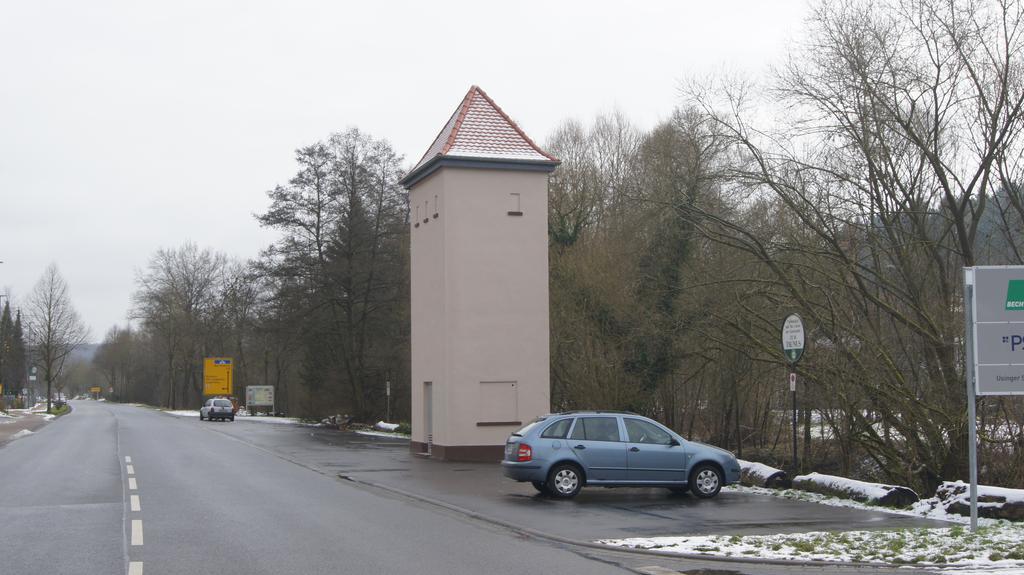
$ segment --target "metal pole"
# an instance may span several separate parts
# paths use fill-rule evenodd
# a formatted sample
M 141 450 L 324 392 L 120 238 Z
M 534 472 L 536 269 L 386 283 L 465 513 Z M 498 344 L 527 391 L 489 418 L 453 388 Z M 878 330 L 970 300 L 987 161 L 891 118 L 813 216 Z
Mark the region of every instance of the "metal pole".
M 970 268 L 965 268 L 964 304 L 966 329 L 965 334 L 965 365 L 967 393 L 969 445 L 968 448 L 970 484 L 969 492 L 970 498 L 970 527 L 972 532 L 976 531 L 978 522 L 977 495 L 977 442 L 976 419 L 976 394 L 974 354 L 974 270 Z
M 798 440 L 797 406 L 796 381 L 796 376 L 795 372 L 791 372 L 789 378 L 790 387 L 792 398 L 792 435 L 793 463 L 794 477 L 799 473 L 798 460 L 798 448 L 797 444 Z

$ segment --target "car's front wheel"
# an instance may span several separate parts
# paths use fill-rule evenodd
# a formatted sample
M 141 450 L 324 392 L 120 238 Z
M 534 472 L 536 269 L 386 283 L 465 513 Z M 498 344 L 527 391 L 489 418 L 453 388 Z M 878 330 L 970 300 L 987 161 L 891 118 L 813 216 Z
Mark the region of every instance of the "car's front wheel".
M 578 494 L 583 485 L 582 473 L 578 467 L 572 464 L 562 463 L 555 466 L 550 470 L 546 484 L 548 490 L 552 496 L 566 499 L 574 497 Z
M 708 464 L 700 464 L 695 467 L 691 473 L 689 481 L 689 487 L 693 494 L 700 498 L 711 498 L 716 496 L 721 489 L 723 481 L 722 473 L 715 466 Z

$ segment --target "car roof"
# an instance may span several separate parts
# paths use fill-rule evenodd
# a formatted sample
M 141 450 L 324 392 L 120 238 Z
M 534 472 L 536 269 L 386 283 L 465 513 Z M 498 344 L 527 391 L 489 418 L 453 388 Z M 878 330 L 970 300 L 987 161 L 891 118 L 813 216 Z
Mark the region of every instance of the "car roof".
M 550 414 L 549 417 L 568 415 L 591 414 L 600 414 L 623 415 L 629 415 L 643 417 L 633 412 L 625 411 L 603 410 L 572 410 L 574 411 L 569 411 Z

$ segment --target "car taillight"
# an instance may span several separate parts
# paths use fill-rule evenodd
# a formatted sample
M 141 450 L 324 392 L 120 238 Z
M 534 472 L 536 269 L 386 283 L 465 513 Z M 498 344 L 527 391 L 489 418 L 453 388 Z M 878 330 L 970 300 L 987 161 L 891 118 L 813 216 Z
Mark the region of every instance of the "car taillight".
M 517 462 L 526 462 L 532 460 L 532 449 L 529 445 L 525 444 L 519 444 L 517 455 Z

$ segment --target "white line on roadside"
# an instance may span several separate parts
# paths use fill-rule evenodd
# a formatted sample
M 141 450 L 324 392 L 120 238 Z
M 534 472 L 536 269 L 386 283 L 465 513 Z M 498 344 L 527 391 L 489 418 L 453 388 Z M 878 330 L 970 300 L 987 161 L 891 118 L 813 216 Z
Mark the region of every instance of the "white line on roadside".
M 125 462 L 128 463 L 132 463 L 132 459 L 131 456 L 125 456 Z
M 130 562 L 129 564 L 128 575 L 143 575 L 143 562 Z
M 129 490 L 136 490 L 137 488 L 137 482 L 135 478 L 134 477 L 130 477 L 129 479 L 128 477 L 128 482 Z
M 131 546 L 143 546 L 143 529 L 142 520 L 132 520 L 131 535 Z
M 127 465 L 126 466 L 126 471 L 128 475 L 134 475 L 135 473 L 133 465 L 129 464 Z
M 138 495 L 130 495 L 130 507 L 132 512 L 137 512 L 141 510 L 140 500 Z

